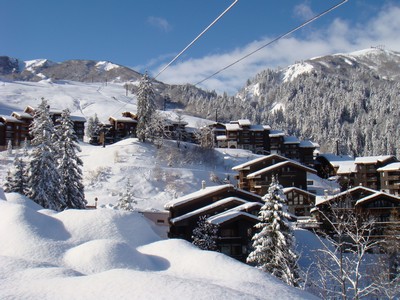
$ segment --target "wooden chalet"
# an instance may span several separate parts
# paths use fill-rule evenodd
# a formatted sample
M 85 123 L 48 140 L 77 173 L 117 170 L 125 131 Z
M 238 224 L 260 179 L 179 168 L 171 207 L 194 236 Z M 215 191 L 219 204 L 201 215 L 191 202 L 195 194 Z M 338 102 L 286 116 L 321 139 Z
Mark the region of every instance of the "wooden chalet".
M 381 183 L 380 174 L 377 170 L 387 165 L 398 161 L 396 157 L 391 155 L 387 155 L 385 156 L 380 156 L 358 157 L 355 159 L 356 171 L 355 181 L 355 185 L 360 185 L 376 190 L 381 190 Z
M 284 188 L 283 191 L 287 199 L 288 209 L 289 213 L 297 217 L 307 217 L 311 216 L 311 209 L 315 206 L 316 200 L 316 195 L 307 191 L 294 187 L 290 187 L 288 188 Z
M 270 143 L 270 154 L 274 154 L 281 155 L 284 153 L 284 149 L 283 149 L 285 133 L 283 131 L 279 130 L 271 130 L 269 135 Z
M 215 143 L 218 148 L 245 149 L 257 154 L 262 154 L 269 153 L 269 132 L 271 128 L 266 125 L 253 125 L 248 119 L 240 119 L 242 120 L 232 121 L 227 124 L 216 123 L 211 125 L 214 135 Z
M 315 159 L 315 168 L 318 172 L 318 176 L 322 178 L 327 179 L 333 178 L 341 184 L 342 191 L 346 190 L 351 187 L 355 186 L 356 166 L 354 158 L 348 155 L 337 155 L 329 153 L 324 154 L 319 154 Z
M 78 140 L 83 141 L 84 135 L 84 130 L 85 126 L 86 118 L 85 118 L 81 116 L 77 116 L 71 115 L 70 118 L 73 123 L 73 127 Z M 49 112 L 52 120 L 55 125 L 59 123 L 59 119 L 61 118 L 62 111 L 60 110 L 50 110 Z M 28 128 L 33 119 L 35 112 L 35 108 L 31 107 L 32 106 L 27 106 L 24 111 L 24 120 L 28 121 L 29 119 L 25 117 L 26 115 L 27 114 L 33 117 L 30 119 L 29 123 Z
M 21 127 L 21 139 L 23 140 L 27 139 L 28 141 L 32 139 L 32 137 L 30 134 L 30 124 L 31 124 L 33 120 L 33 116 L 25 112 L 12 112 L 11 116 L 17 119 L 22 122 Z
M 238 179 L 238 187 L 262 196 L 266 194 L 272 181 L 272 177 L 275 176 L 283 187 L 296 187 L 300 189 L 307 190 L 307 173 L 316 174 L 316 170 L 303 165 L 293 160 L 291 160 L 279 155 L 274 154 L 252 160 L 248 162 L 234 167 L 233 170 L 238 171 L 239 173 L 236 178 Z
M 400 196 L 400 162 L 395 162 L 397 163 L 392 163 L 378 169 L 377 170 L 380 174 L 381 189 L 382 191 L 396 196 Z
M 400 212 L 400 197 L 361 186 L 357 186 L 346 191 L 330 197 L 326 197 L 316 203 L 316 209 L 312 209 L 312 213 L 322 225 L 321 224 L 321 229 L 328 232 L 331 230 L 331 226 L 324 216 L 329 216 L 331 222 L 335 223 L 339 220 L 335 220 L 331 210 L 335 209 L 338 212 L 344 212 L 346 211 L 355 212 L 360 219 L 375 219 L 374 235 L 379 236 L 385 235 L 385 230 L 390 226 L 400 221 L 400 220 L 392 220 L 391 216 L 396 209 L 399 214 Z
M 219 225 L 219 237 L 217 241 L 217 246 L 221 252 L 240 260 L 245 261 L 249 251 L 248 246 L 252 236 L 253 227 L 258 221 L 257 215 L 260 208 L 262 200 L 260 196 L 248 192 L 234 187 L 233 185 L 229 184 L 225 185 L 209 187 L 204 187 L 200 190 L 172 201 L 165 205 L 165 209 L 169 211 L 169 221 L 170 227 L 168 236 L 171 238 L 181 238 L 188 241 L 192 241 L 193 230 L 198 226 L 197 222 L 201 216 L 208 216 L 207 221 Z
M 23 126 L 23 122 L 15 118 L 10 116 L 0 115 L 0 150 L 6 150 L 10 141 L 13 148 L 14 147 L 19 147 L 24 139 L 22 139 L 23 134 L 22 131 Z
M 125 138 L 130 137 L 136 137 L 137 120 L 133 118 L 125 116 L 117 117 L 110 116 L 108 120 L 111 126 L 110 125 L 109 135 L 113 136 L 114 143 Z

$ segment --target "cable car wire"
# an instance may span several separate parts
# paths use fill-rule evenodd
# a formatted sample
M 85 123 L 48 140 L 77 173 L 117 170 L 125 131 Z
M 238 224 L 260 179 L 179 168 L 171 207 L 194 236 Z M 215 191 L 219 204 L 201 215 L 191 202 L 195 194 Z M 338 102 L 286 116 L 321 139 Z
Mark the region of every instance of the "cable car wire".
M 345 3 L 349 1 L 350 0 L 343 0 L 343 1 L 322 12 L 319 14 L 306 21 L 300 25 L 289 31 L 281 35 L 253 51 L 249 53 L 237 60 L 221 69 L 211 75 L 200 81 L 193 85 L 197 86 L 202 83 L 220 73 L 238 63 L 264 48 L 281 39 L 295 32 L 316 20 L 332 11 L 336 9 Z

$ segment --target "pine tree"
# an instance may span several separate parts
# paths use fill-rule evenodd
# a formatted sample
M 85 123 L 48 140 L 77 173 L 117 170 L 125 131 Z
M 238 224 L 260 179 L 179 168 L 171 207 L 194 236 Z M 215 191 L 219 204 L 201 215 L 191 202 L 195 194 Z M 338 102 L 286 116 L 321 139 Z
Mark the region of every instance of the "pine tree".
M 84 187 L 82 183 L 82 171 L 80 167 L 83 166 L 83 162 L 77 155 L 81 150 L 78 144 L 78 140 L 73 127 L 73 123 L 70 117 L 70 111 L 67 109 L 62 112 L 60 123 L 56 128 L 57 135 L 59 139 L 57 142 L 58 154 L 58 170 L 61 177 L 61 182 L 60 191 L 63 195 L 65 199 L 66 208 L 84 209 L 86 204 L 84 193 Z
M 8 171 L 8 173 L 6 177 L 6 182 L 4 186 L 4 191 L 9 193 L 14 192 L 19 193 L 23 195 L 25 195 L 26 189 L 26 168 L 25 164 L 22 159 L 21 160 L 18 156 L 14 159 L 13 168 L 13 169 Z
M 282 190 L 282 186 L 273 178 L 267 194 L 263 198 L 264 204 L 260 210 L 259 215 L 260 222 L 254 226 L 259 230 L 252 238 L 253 243 L 252 245 L 254 250 L 250 253 L 247 259 L 248 263 L 253 264 L 258 268 L 279 278 L 286 283 L 292 286 L 298 286 L 299 278 L 297 263 L 297 255 L 294 251 L 294 240 L 288 220 L 289 215 L 287 213 L 286 198 Z
M 192 243 L 198 247 L 203 250 L 207 250 L 216 251 L 217 247 L 216 240 L 217 242 L 219 226 L 211 223 L 207 221 L 207 216 L 200 216 L 197 224 L 198 226 L 193 230 Z
M 133 196 L 131 190 L 132 187 L 130 183 L 129 178 L 126 184 L 126 188 L 125 192 L 121 195 L 116 206 L 119 209 L 128 211 L 132 211 L 134 210 L 132 204 L 136 204 L 137 203 L 133 198 Z
M 137 100 L 137 113 L 138 117 L 137 132 L 138 139 L 144 142 L 151 135 L 150 130 L 151 126 L 150 125 L 152 120 L 152 116 L 156 110 L 155 105 L 155 96 L 151 81 L 148 76 L 146 72 L 141 79 L 138 89 Z
M 32 200 L 45 208 L 61 211 L 66 205 L 63 195 L 60 190 L 61 179 L 57 169 L 57 163 L 56 158 L 57 150 L 55 146 L 55 141 L 54 126 L 49 114 L 49 106 L 46 100 L 42 98 L 42 101 L 35 113 L 33 121 L 31 125 L 31 133 L 33 136 L 32 143 L 35 147 L 32 151 L 28 177 L 27 194 Z
M 86 129 L 86 133 L 89 138 L 92 138 L 98 135 L 99 133 L 100 127 L 100 123 L 97 114 L 95 114 L 94 117 L 90 117 L 88 120 L 87 128 Z

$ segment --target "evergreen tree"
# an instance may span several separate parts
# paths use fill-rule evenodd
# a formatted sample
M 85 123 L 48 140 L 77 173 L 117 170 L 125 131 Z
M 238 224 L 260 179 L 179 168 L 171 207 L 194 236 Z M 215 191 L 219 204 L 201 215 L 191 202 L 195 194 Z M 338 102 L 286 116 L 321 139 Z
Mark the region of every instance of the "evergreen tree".
M 6 177 L 6 181 L 4 187 L 4 191 L 9 193 L 14 192 L 19 193 L 23 195 L 25 195 L 26 187 L 26 168 L 25 164 L 22 159 L 21 160 L 18 156 L 14 159 L 13 168 L 14 169 L 9 170 Z
M 141 141 L 145 142 L 146 139 L 150 137 L 151 133 L 150 130 L 151 126 L 150 125 L 152 121 L 152 116 L 156 110 L 155 105 L 155 96 L 151 81 L 149 77 L 146 72 L 141 79 L 138 89 L 137 100 L 137 113 L 138 117 L 137 132 L 137 136 Z
M 87 128 L 86 129 L 86 133 L 89 138 L 92 138 L 98 135 L 99 133 L 100 127 L 100 123 L 97 114 L 95 114 L 94 117 L 90 117 L 88 120 Z
M 299 278 L 297 263 L 297 255 L 294 251 L 294 240 L 288 220 L 289 215 L 287 213 L 286 198 L 282 190 L 282 186 L 273 178 L 267 194 L 263 198 L 264 204 L 260 210 L 259 215 L 260 222 L 254 226 L 259 230 L 252 238 L 253 243 L 252 245 L 254 250 L 250 253 L 247 259 L 248 263 L 254 264 L 257 268 L 269 273 L 279 278 L 286 283 L 292 286 L 298 286 Z
M 68 208 L 84 209 L 86 204 L 84 193 L 84 187 L 82 183 L 82 173 L 81 166 L 83 166 L 83 162 L 77 155 L 81 150 L 78 144 L 78 139 L 75 133 L 69 110 L 67 109 L 62 112 L 60 123 L 56 128 L 57 135 L 59 139 L 57 143 L 58 153 L 58 170 L 61 177 L 61 182 L 60 191 L 64 197 L 66 206 Z
M 27 194 L 32 200 L 45 208 L 56 210 L 62 210 L 66 205 L 63 195 L 60 190 L 61 179 L 57 169 L 57 163 L 56 158 L 57 150 L 55 146 L 55 141 L 54 126 L 49 114 L 49 106 L 46 100 L 42 98 L 42 101 L 35 113 L 33 121 L 31 125 L 31 132 L 33 136 L 32 143 L 35 146 L 32 151 L 28 177 Z
M 121 195 L 116 206 L 119 209 L 128 211 L 132 211 L 134 210 L 132 204 L 136 204 L 137 203 L 133 198 L 133 196 L 131 190 L 132 187 L 130 183 L 129 179 L 128 179 L 125 192 Z
M 217 247 L 216 241 L 218 237 L 219 226 L 211 223 L 207 221 L 207 216 L 201 216 L 198 221 L 197 226 L 193 231 L 193 235 L 192 237 L 193 241 L 192 243 L 198 247 L 203 250 L 207 250 L 216 251 Z

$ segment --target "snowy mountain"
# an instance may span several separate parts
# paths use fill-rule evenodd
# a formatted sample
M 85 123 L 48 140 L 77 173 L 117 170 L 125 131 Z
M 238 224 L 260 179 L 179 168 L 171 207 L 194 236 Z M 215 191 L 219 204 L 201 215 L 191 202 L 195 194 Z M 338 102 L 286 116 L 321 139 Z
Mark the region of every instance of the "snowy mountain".
M 400 113 L 399 97 L 400 93 L 400 53 L 376 48 L 372 48 L 347 54 L 338 54 L 319 57 L 299 62 L 280 70 L 266 70 L 256 75 L 230 102 L 234 103 L 253 120 L 268 124 L 273 128 L 280 129 L 304 139 L 311 139 L 319 143 L 323 152 L 336 152 L 336 140 L 340 145 L 340 153 L 358 156 L 391 154 L 399 156 L 400 125 L 398 117 Z
M 69 60 L 64 62 L 58 63 L 53 62 L 46 59 L 39 59 L 27 61 L 21 61 L 15 58 L 4 56 L 0 58 L 0 78 L 11 80 L 28 81 L 36 82 L 44 79 L 59 80 L 68 80 L 82 82 L 104 82 L 108 81 L 115 82 L 120 82 L 137 81 L 142 75 L 135 71 L 126 67 L 109 62 L 103 61 L 81 60 Z

